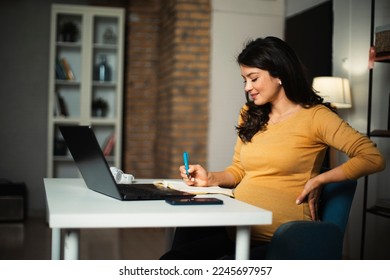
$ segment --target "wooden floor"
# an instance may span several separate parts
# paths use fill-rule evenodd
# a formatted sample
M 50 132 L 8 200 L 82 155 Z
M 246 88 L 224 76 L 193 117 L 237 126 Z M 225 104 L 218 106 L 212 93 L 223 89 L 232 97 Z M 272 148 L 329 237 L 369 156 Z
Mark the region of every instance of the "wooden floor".
M 166 230 L 159 228 L 153 228 L 149 229 L 86 229 L 80 230 L 80 259 L 89 260 L 114 260 L 118 259 L 133 260 L 153 260 L 157 259 L 165 252 L 167 245 Z M 51 231 L 43 217 L 41 218 L 30 218 L 22 223 L 0 223 L 0 260 L 45 260 L 51 258 Z

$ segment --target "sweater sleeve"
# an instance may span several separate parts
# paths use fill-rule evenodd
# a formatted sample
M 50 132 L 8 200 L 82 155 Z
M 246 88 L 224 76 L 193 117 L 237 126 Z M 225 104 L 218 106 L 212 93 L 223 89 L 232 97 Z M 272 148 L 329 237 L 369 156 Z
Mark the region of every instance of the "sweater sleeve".
M 317 110 L 315 110 L 315 115 L 313 118 L 314 125 L 312 127 L 316 130 L 316 134 L 320 141 L 324 141 L 327 145 L 345 153 L 350 158 L 341 165 L 341 166 L 348 179 L 356 179 L 363 176 L 382 171 L 385 167 L 385 160 L 376 146 L 374 142 L 351 127 L 348 123 L 342 120 L 337 114 L 322 106 Z

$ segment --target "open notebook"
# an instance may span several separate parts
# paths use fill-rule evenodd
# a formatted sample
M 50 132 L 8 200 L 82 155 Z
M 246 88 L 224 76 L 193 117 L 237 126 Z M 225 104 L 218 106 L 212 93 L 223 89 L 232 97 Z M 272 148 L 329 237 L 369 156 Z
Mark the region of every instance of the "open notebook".
M 202 187 L 195 187 L 189 186 L 184 182 L 181 180 L 175 180 L 171 179 L 173 180 L 163 180 L 155 181 L 154 184 L 163 186 L 168 188 L 185 192 L 195 194 L 221 194 L 226 195 L 234 198 L 234 194 L 233 189 L 227 188 L 223 188 L 218 186 Z

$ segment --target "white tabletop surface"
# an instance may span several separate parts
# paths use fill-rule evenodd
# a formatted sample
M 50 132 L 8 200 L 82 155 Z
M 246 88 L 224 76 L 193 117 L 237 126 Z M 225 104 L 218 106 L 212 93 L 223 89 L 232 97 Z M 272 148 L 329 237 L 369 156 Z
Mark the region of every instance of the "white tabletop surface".
M 272 212 L 244 203 L 223 195 L 209 195 L 224 200 L 224 205 L 210 205 L 172 206 L 162 200 L 150 201 L 121 201 L 98 193 L 88 189 L 82 179 L 72 179 L 44 178 L 47 202 L 49 224 L 50 228 L 90 228 L 97 227 L 102 228 L 144 227 L 166 227 L 189 226 L 232 226 L 266 224 L 270 224 L 272 220 Z M 152 182 L 153 180 L 144 179 L 137 182 Z

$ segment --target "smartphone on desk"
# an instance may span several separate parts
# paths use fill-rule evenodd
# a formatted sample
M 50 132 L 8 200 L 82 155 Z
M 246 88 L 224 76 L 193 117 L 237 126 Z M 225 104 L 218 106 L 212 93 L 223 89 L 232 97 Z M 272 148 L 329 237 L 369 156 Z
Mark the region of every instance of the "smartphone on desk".
M 170 204 L 173 205 L 219 205 L 223 204 L 223 200 L 218 199 L 216 198 L 212 198 L 208 197 L 200 198 L 194 197 L 196 198 L 174 198 L 166 199 L 165 201 Z

